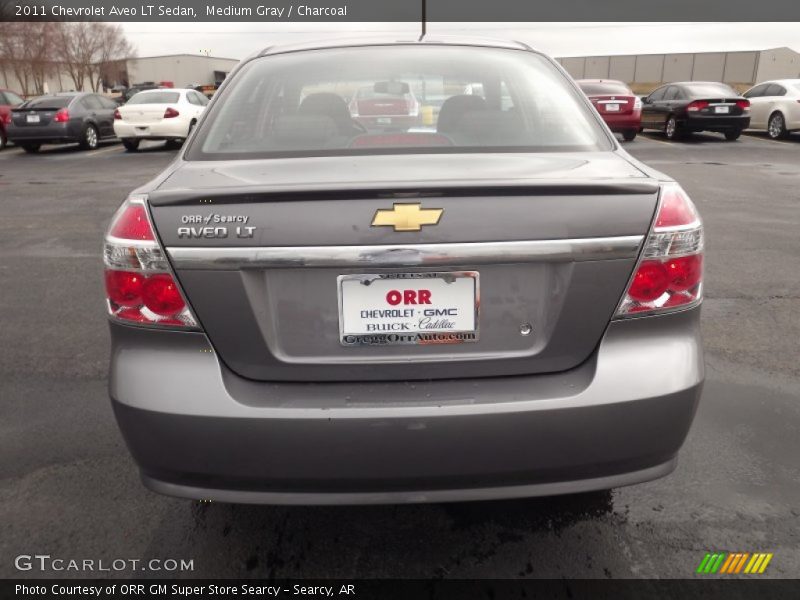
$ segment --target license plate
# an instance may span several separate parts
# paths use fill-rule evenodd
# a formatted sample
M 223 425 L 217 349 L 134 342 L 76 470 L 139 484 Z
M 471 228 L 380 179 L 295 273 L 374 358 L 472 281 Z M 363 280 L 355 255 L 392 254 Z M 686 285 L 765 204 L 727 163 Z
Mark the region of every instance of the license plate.
M 720 114 L 725 114 L 730 112 L 730 107 L 726 106 L 716 106 L 715 109 L 715 113 Z
M 338 276 L 339 322 L 341 344 L 347 346 L 413 344 L 449 344 L 478 341 L 479 310 L 479 273 L 474 271 L 453 272 L 364 274 Z
M 379 117 L 375 120 L 378 124 L 387 125 L 391 125 L 392 123 L 392 118 L 388 117 Z
M 619 112 L 620 108 L 619 104 L 607 104 L 606 107 L 606 111 L 609 112 Z
M 27 123 L 40 123 L 40 116 L 38 115 L 27 115 L 26 120 Z

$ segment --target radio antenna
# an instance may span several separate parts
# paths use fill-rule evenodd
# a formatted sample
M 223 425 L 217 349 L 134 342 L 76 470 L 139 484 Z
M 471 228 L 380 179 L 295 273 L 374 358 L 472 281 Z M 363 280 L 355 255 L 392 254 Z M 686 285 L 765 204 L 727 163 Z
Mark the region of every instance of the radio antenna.
M 420 37 L 418 41 L 422 41 L 426 34 L 426 0 L 421 0 L 421 33 Z

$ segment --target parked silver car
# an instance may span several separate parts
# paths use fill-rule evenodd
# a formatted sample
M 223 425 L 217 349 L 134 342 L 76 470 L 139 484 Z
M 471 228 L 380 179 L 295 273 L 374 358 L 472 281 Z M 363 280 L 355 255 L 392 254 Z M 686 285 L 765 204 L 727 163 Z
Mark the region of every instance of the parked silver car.
M 171 495 L 220 501 L 289 504 L 416 502 L 521 497 L 608 489 L 670 474 L 695 413 L 704 377 L 699 321 L 702 292 L 703 228 L 693 203 L 677 183 L 631 158 L 618 144 L 580 90 L 553 60 L 521 44 L 455 39 L 400 42 L 337 42 L 270 48 L 244 61 L 224 83 L 174 164 L 133 193 L 116 213 L 105 239 L 106 290 L 112 338 L 110 394 L 118 423 L 149 489 Z M 354 122 L 344 98 L 366 85 L 389 81 L 425 82 L 414 94 L 425 111 L 427 93 L 445 99 L 431 126 L 389 132 Z M 464 86 L 478 82 L 481 93 L 463 94 Z
M 750 128 L 766 131 L 771 138 L 778 139 L 787 137 L 790 132 L 800 130 L 800 79 L 788 79 L 764 82 L 755 86 L 742 95 L 750 101 L 751 113 Z

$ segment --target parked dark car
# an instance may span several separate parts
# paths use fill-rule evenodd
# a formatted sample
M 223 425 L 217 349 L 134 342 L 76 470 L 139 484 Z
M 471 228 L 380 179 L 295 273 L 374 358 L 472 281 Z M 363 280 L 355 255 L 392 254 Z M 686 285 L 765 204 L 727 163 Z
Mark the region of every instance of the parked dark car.
M 669 84 L 659 87 L 643 100 L 642 117 L 642 130 L 651 129 L 662 131 L 669 140 L 678 138 L 687 133 L 705 131 L 723 133 L 728 141 L 736 140 L 750 124 L 750 102 L 726 84 L 715 82 L 684 82 Z
M 641 125 L 641 112 L 642 102 L 624 82 L 612 80 L 592 79 L 584 79 L 576 82 L 592 103 L 605 122 L 613 132 L 621 134 L 626 141 L 632 141 L 636 137 Z
M 82 149 L 95 149 L 101 139 L 115 137 L 113 125 L 116 103 L 98 94 L 81 92 L 70 92 L 42 96 L 28 101 L 12 110 L 11 121 L 7 129 L 9 140 L 21 146 L 26 152 L 36 153 L 44 143 L 78 143 Z
M 124 105 L 134 96 L 140 92 L 156 89 L 161 89 L 164 87 L 154 84 L 138 84 L 122 91 L 121 95 L 114 99 L 118 105 Z
M 15 93 L 8 90 L 0 89 L 0 150 L 4 149 L 8 141 L 6 129 L 11 120 L 11 109 L 16 106 L 20 105 L 23 101 L 21 97 Z

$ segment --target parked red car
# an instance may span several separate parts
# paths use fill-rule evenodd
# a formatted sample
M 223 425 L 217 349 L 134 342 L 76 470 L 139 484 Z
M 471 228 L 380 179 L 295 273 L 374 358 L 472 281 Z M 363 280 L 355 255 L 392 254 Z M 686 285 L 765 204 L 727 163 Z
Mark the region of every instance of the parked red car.
M 378 82 L 373 85 L 359 88 L 350 103 L 349 108 L 351 117 L 368 130 L 381 130 L 402 131 L 419 124 L 420 120 L 420 104 L 406 82 Z
M 590 79 L 576 81 L 582 90 L 590 100 L 612 131 L 622 134 L 624 140 L 631 141 L 635 138 L 640 129 L 642 104 L 640 98 L 635 95 L 625 83 L 613 80 Z
M 11 108 L 15 107 L 21 104 L 23 100 L 20 96 L 15 93 L 8 90 L 0 89 L 0 150 L 4 149 L 8 140 L 6 130 L 7 125 L 11 122 Z

